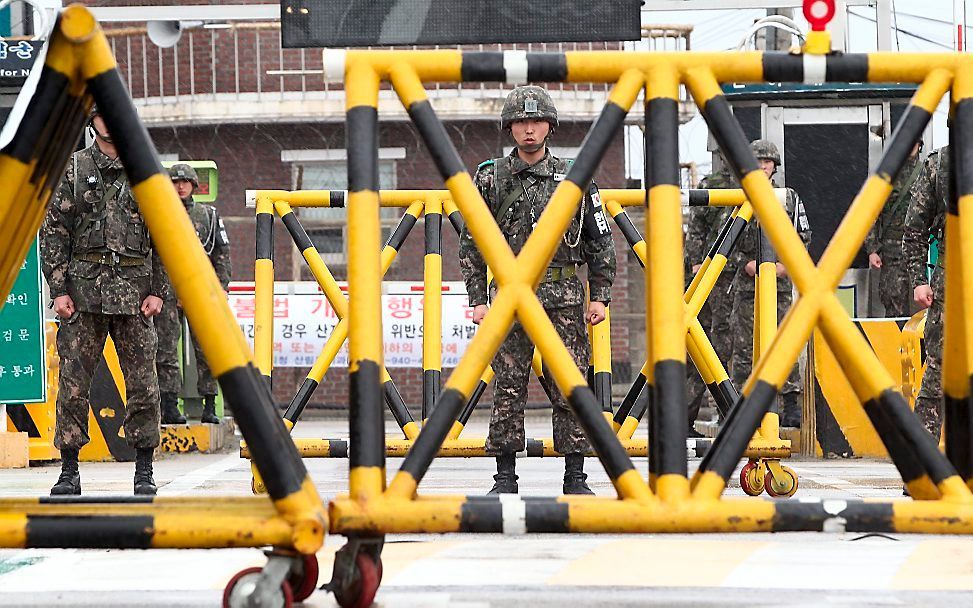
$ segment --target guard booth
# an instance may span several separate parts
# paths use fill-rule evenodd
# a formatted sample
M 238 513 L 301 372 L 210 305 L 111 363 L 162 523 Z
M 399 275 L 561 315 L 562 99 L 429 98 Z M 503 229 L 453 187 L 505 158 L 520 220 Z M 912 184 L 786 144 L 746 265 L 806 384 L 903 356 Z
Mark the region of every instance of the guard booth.
M 774 180 L 781 186 L 793 188 L 803 200 L 812 231 L 810 254 L 814 261 L 818 261 L 862 184 L 881 157 L 885 144 L 889 140 L 915 89 L 913 85 L 876 85 L 864 83 L 860 84 L 791 85 L 783 84 L 724 85 L 723 90 L 748 139 L 768 139 L 779 147 L 783 159 Z M 877 292 L 880 274 L 869 270 L 866 251 L 861 249 L 841 282 L 839 296 L 852 317 L 881 317 L 885 314 Z M 928 128 L 924 137 L 924 154 L 930 150 L 930 132 Z M 714 169 L 723 161 L 714 153 Z M 710 150 L 717 150 L 715 140 L 710 136 Z

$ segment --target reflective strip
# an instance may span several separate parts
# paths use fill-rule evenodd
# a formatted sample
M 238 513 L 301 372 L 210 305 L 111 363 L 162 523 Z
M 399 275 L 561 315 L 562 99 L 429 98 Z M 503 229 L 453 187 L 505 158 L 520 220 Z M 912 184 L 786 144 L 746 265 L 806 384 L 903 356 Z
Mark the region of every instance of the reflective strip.
M 508 535 L 523 535 L 527 533 L 526 518 L 526 504 L 518 495 L 512 494 L 499 494 L 502 511 L 502 516 L 503 534 Z
M 346 51 L 338 49 L 330 49 L 324 51 L 323 57 L 324 71 L 324 78 L 325 82 L 343 82 L 345 74 Z
M 824 521 L 822 527 L 822 532 L 837 533 L 844 533 L 846 530 L 847 520 L 841 515 L 848 506 L 847 502 L 843 500 L 826 500 L 822 502 L 822 506 L 825 512 L 833 516 Z
M 525 84 L 529 81 L 527 77 L 528 71 L 527 51 L 520 51 L 513 50 L 509 51 L 504 51 L 503 63 L 507 84 Z
M 827 72 L 827 62 L 826 55 L 804 54 L 803 61 L 803 83 L 808 84 L 821 84 L 826 82 Z

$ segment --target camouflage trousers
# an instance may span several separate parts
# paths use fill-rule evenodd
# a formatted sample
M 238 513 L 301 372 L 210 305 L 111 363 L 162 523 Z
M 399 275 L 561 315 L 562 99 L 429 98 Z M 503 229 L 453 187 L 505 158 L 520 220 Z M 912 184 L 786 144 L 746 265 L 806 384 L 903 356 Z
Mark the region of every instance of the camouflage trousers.
M 926 429 L 938 441 L 941 435 L 943 421 L 944 397 L 942 382 L 944 278 L 942 268 L 938 267 L 934 273 L 931 286 L 934 293 L 933 303 L 928 310 L 924 334 L 924 347 L 926 355 L 926 367 L 915 405 L 915 412 Z
M 754 291 L 741 289 L 735 287 L 731 317 L 733 322 L 733 341 L 730 376 L 735 387 L 740 391 L 750 375 L 753 357 L 754 301 Z M 782 396 L 788 393 L 799 393 L 801 389 L 799 367 L 796 362 L 780 392 Z M 792 304 L 792 293 L 788 282 L 788 289 L 778 289 L 777 299 L 778 323 L 782 320 L 784 315 Z
M 165 302 L 162 312 L 155 318 L 155 326 L 158 337 L 158 347 L 156 359 L 160 390 L 164 393 L 179 393 L 183 386 L 180 372 L 178 348 L 183 324 L 183 314 L 174 297 L 168 297 Z M 217 383 L 210 370 L 197 340 L 193 339 L 198 374 L 197 389 L 200 395 L 205 396 L 217 395 L 218 391 Z
M 733 272 L 726 268 L 716 283 L 698 317 L 698 318 L 723 366 L 729 367 L 733 344 L 733 335 L 731 325 L 733 297 L 728 291 L 732 284 Z M 709 390 L 704 383 L 701 376 L 687 355 L 687 385 L 688 421 L 691 429 Z
M 526 449 L 524 417 L 534 346 L 521 324 L 515 322 L 492 363 L 495 374 L 494 403 L 485 447 L 489 453 L 518 452 Z M 555 384 L 550 373 L 545 370 L 542 384 L 547 394 L 552 397 L 552 418 L 554 449 L 562 454 L 585 452 L 589 449 L 587 440 L 568 403 Z M 545 310 L 580 371 L 588 366 L 590 349 L 584 317 L 583 304 Z
M 156 334 L 151 320 L 138 315 L 109 315 L 78 311 L 69 319 L 60 323 L 56 339 L 60 361 L 54 444 L 59 449 L 79 449 L 89 442 L 88 428 L 89 396 L 92 376 L 101 359 L 107 336 L 111 335 L 125 382 L 126 406 L 123 427 L 127 443 L 134 448 L 154 448 L 160 444 L 160 397 L 156 371 L 152 355 L 156 350 Z
M 905 261 L 900 257 L 883 256 L 883 264 L 879 274 L 880 280 L 879 291 L 880 299 L 885 310 L 885 317 L 908 317 L 912 315 L 913 289 L 908 274 Z

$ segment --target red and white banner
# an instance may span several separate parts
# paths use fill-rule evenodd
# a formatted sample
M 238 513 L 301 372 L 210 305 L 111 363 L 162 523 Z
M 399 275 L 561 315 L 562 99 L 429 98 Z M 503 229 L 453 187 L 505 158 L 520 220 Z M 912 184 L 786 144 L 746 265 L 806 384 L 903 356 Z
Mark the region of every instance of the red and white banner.
M 274 307 L 274 333 L 273 350 L 275 367 L 309 367 L 313 365 L 339 320 L 327 299 L 314 282 L 276 282 L 275 286 Z M 387 282 L 383 284 L 382 313 L 385 349 L 385 365 L 390 368 L 413 367 L 422 369 L 423 311 L 423 285 L 419 282 Z M 460 282 L 444 282 L 442 297 L 442 367 L 455 367 L 475 332 L 464 284 Z M 229 299 L 231 309 L 252 349 L 254 333 L 254 302 L 253 283 L 231 283 Z M 347 344 L 336 357 L 332 367 L 348 367 Z

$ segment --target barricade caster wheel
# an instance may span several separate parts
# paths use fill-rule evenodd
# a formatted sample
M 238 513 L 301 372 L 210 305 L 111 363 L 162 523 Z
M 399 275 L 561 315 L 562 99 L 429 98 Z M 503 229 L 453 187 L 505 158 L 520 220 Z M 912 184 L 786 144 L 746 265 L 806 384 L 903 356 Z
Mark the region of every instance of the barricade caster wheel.
M 343 608 L 367 608 L 373 604 L 381 580 L 382 572 L 381 559 L 375 560 L 364 552 L 359 552 L 356 557 L 354 569 L 347 584 L 339 588 L 333 590 L 337 602 Z
M 268 597 L 262 598 L 257 597 L 260 585 L 263 581 L 262 568 L 258 567 L 250 567 L 239 572 L 230 579 L 224 591 L 222 604 L 223 608 L 247 608 L 253 606 L 284 608 L 291 608 L 293 604 L 293 593 L 290 585 L 286 580 L 281 583 L 279 587 L 271 592 Z
M 768 494 L 773 497 L 791 497 L 798 491 L 798 478 L 796 472 L 790 468 L 785 466 L 780 467 L 784 474 L 783 480 L 776 480 L 772 474 L 766 475 L 765 482 L 765 488 Z
M 765 474 L 764 468 L 760 462 L 751 460 L 741 469 L 740 476 L 740 481 L 741 487 L 745 493 L 751 496 L 758 496 L 764 491 L 765 483 L 765 479 L 770 479 Z
M 301 555 L 294 559 L 295 563 L 288 577 L 287 582 L 293 591 L 293 600 L 297 602 L 301 602 L 311 596 L 316 589 L 319 576 L 319 564 L 316 555 Z

